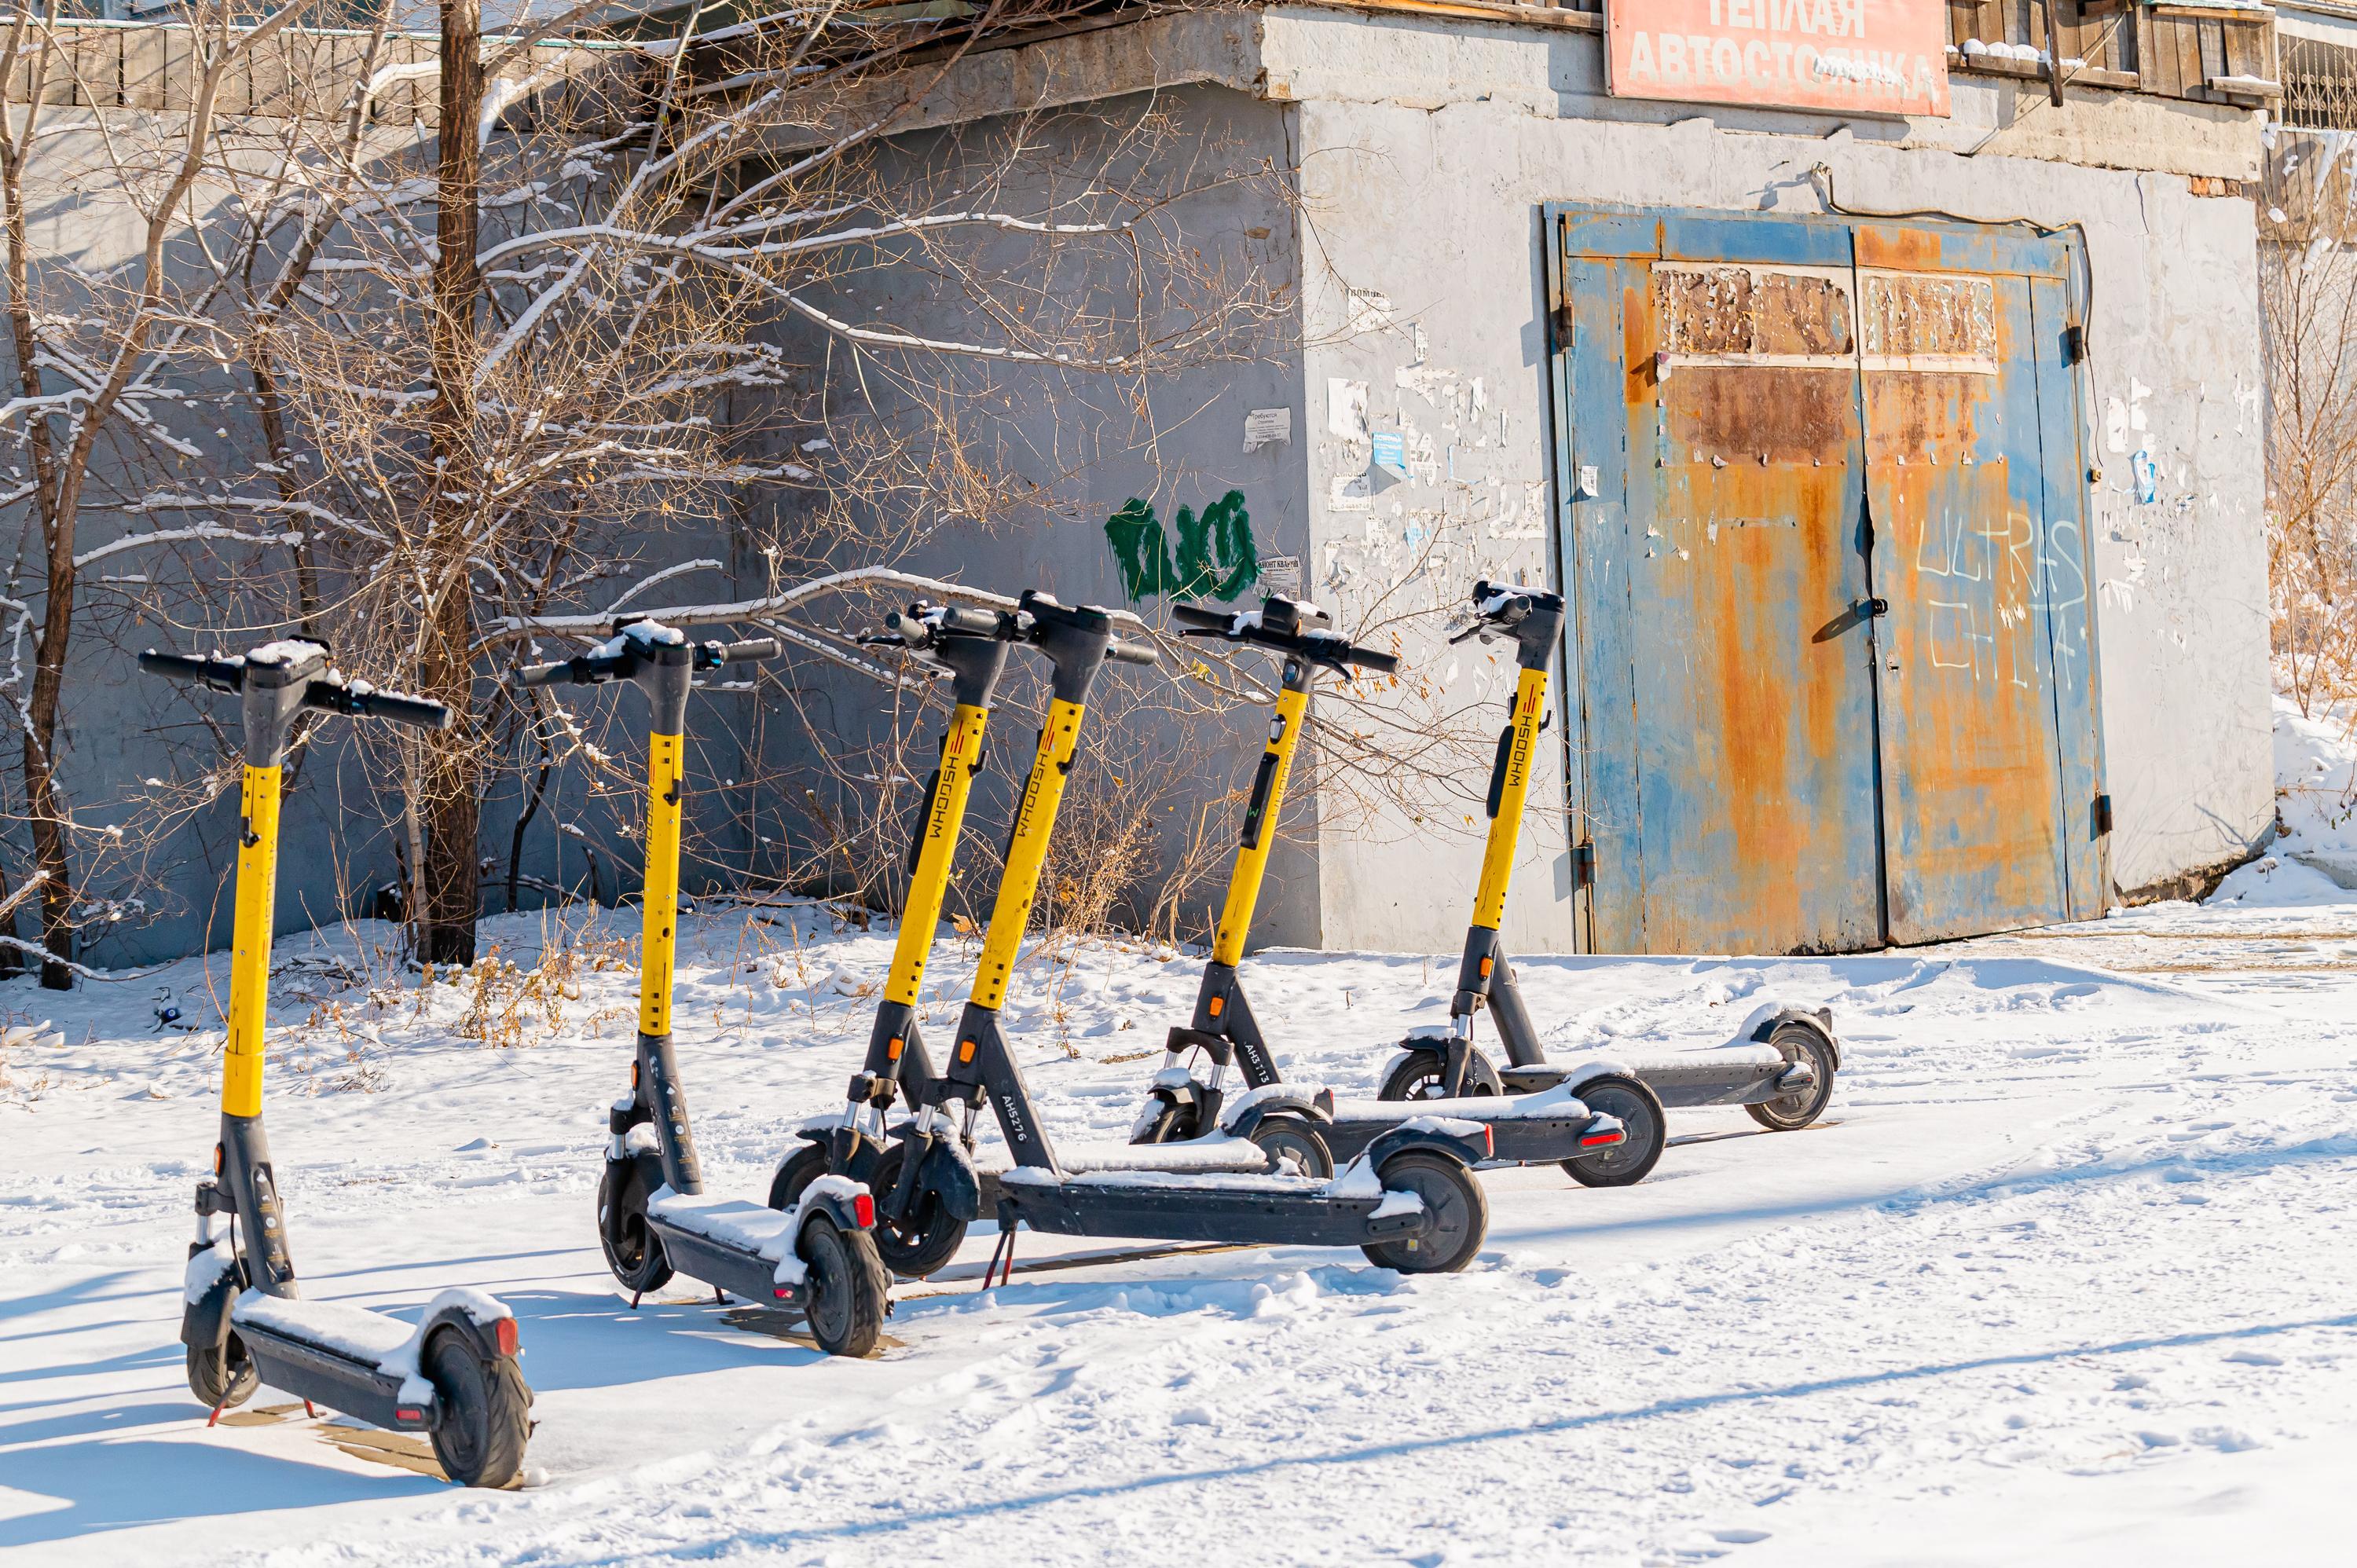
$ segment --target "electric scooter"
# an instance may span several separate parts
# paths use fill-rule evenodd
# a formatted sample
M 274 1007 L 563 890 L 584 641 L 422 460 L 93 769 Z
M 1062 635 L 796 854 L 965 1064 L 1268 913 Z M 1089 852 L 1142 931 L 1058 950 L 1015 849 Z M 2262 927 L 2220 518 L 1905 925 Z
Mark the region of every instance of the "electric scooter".
M 1448 1023 L 1411 1032 L 1385 1072 L 1378 1097 L 1412 1112 L 1487 1097 L 1570 1091 L 1627 1127 L 1625 1141 L 1561 1161 L 1573 1179 L 1593 1187 L 1630 1185 L 1650 1174 L 1667 1144 L 1663 1108 L 1740 1103 L 1762 1126 L 1787 1131 L 1813 1122 L 1830 1097 L 1840 1060 L 1828 1011 L 1762 1007 L 1725 1047 L 1558 1065 L 1547 1061 L 1499 936 L 1545 701 L 1548 668 L 1562 631 L 1565 600 L 1550 592 L 1483 583 L 1472 590 L 1473 620 L 1450 639 L 1512 640 L 1517 651 L 1518 677 L 1511 720 L 1500 735 L 1486 798 L 1491 824 Z M 1239 930 L 1206 969 L 1191 1028 L 1172 1030 L 1163 1069 L 1137 1125 L 1138 1137 L 1185 1136 L 1220 1116 L 1220 1076 L 1232 1055 L 1252 1090 L 1278 1080 L 1233 970 L 1243 943 Z M 1493 1067 L 1473 1043 L 1474 1018 L 1487 1008 L 1509 1058 L 1503 1069 Z M 1385 1123 L 1354 1112 L 1323 1132 L 1340 1154 L 1354 1130 Z M 1193 611 L 1195 628 L 1207 635 L 1230 636 Z M 1200 1075 L 1184 1063 L 1198 1051 L 1213 1064 Z
M 519 670 L 510 677 L 517 686 L 631 682 L 645 693 L 651 707 L 639 1028 L 629 1093 L 614 1103 L 597 1201 L 598 1235 L 608 1268 L 637 1301 L 680 1273 L 751 1302 L 789 1304 L 803 1310 L 817 1345 L 833 1355 L 865 1356 L 874 1350 L 888 1305 L 889 1282 L 875 1249 L 873 1201 L 865 1188 L 841 1177 L 813 1182 L 793 1208 L 780 1214 L 759 1203 L 705 1196 L 671 1034 L 679 880 L 685 712 L 695 672 L 779 656 L 777 639 L 691 643 L 680 630 L 642 616 L 619 622 L 609 641 L 567 660 Z
M 1329 1170 L 1323 1144 L 1301 1117 L 1283 1171 L 1220 1168 L 1243 1140 L 1213 1135 L 1158 1149 L 1128 1147 L 1117 1166 L 1061 1159 L 1047 1133 L 997 1022 L 1036 895 L 1068 773 L 1074 762 L 1088 693 L 1108 656 L 1149 663 L 1153 654 L 1114 642 L 1106 612 L 1028 592 L 1019 602 L 1028 642 L 1050 660 L 1051 699 L 1022 793 L 973 990 L 942 1073 L 920 1082 L 902 1081 L 918 1098 L 903 1136 L 900 1184 L 922 1185 L 942 1146 L 972 1150 L 975 1116 L 988 1101 L 1014 1164 L 995 1181 L 1000 1240 L 991 1268 L 1010 1271 L 1019 1226 L 1056 1234 L 1259 1244 L 1357 1246 L 1375 1263 L 1406 1272 L 1453 1272 L 1472 1260 L 1486 1232 L 1487 1200 L 1471 1167 L 1492 1154 L 1489 1126 L 1443 1116 L 1418 1117 L 1382 1134 L 1338 1175 L 1296 1174 L 1311 1161 Z M 955 1193 L 939 1193 L 942 1223 L 962 1237 L 966 1221 L 951 1199 L 964 1197 L 963 1181 Z M 1307 1106 L 1311 1098 L 1278 1090 L 1264 1101 Z
M 1132 1133 L 1135 1144 L 1151 1144 L 1192 1138 L 1254 1104 L 1282 1079 L 1237 973 L 1275 835 L 1275 823 L 1318 674 L 1323 670 L 1349 678 L 1354 667 L 1387 674 L 1398 669 L 1397 658 L 1355 646 L 1324 626 L 1329 618 L 1318 606 L 1272 596 L 1258 610 L 1235 612 L 1181 602 L 1171 607 L 1185 637 L 1219 639 L 1281 655 L 1283 672 L 1267 738 L 1245 807 L 1240 840 L 1190 1026 L 1171 1028 L 1164 1062 Z M 1387 1100 L 1324 1098 L 1318 1104 L 1316 1127 L 1337 1158 L 1347 1158 L 1414 1117 L 1439 1114 L 1490 1125 L 1497 1163 L 1575 1163 L 1661 1137 L 1661 1109 L 1644 1084 L 1624 1074 L 1597 1069 L 1541 1093 L 1510 1098 L 1480 1092 L 1405 1104 Z M 1232 1101 L 1224 1094 L 1225 1071 L 1239 1063 L 1247 1092 Z M 1198 1052 L 1211 1067 L 1200 1075 L 1183 1061 Z
M 197 1235 L 187 1263 L 181 1330 L 189 1388 L 215 1419 L 265 1383 L 386 1429 L 425 1433 L 446 1474 L 467 1486 L 505 1487 L 522 1472 L 533 1399 L 518 1367 L 519 1332 L 509 1307 L 471 1288 L 440 1292 L 414 1325 L 376 1312 L 301 1298 L 262 1116 L 262 1085 L 278 846 L 282 762 L 295 725 L 306 711 L 381 720 L 428 730 L 447 729 L 451 716 L 440 703 L 381 692 L 332 668 L 324 644 L 283 639 L 230 657 L 141 653 L 140 670 L 241 698 L 243 732 L 242 814 L 236 875 L 231 993 L 214 1174 L 196 1187 Z
M 888 635 L 861 639 L 866 645 L 893 644 L 952 683 L 952 715 L 939 766 L 928 781 L 909 853 L 909 884 L 892 962 L 862 1068 L 852 1079 L 843 1112 L 809 1120 L 799 1131 L 804 1142 L 780 1163 L 771 1185 L 770 1207 L 790 1208 L 813 1178 L 829 1172 L 858 1181 L 877 1197 L 877 1245 L 885 1263 L 898 1273 L 922 1278 L 947 1263 L 996 1187 L 999 1172 L 982 1170 L 969 1135 L 952 1135 L 950 1117 L 922 1109 L 940 1082 L 915 1008 L 945 895 L 993 697 L 1011 647 L 1039 644 L 1056 636 L 1061 606 L 1034 594 L 1012 612 L 921 605 L 890 618 Z M 1303 1117 L 1308 1106 L 1272 1097 L 1187 1148 L 1163 1150 L 1146 1160 L 1195 1174 L 1260 1174 L 1294 1169 L 1330 1176 L 1331 1156 Z M 1066 1170 L 1138 1166 L 1142 1158 L 1130 1145 L 1067 1145 L 1059 1155 Z M 1151 657 L 1114 641 L 1110 657 Z M 916 1117 L 892 1114 L 901 1101 L 919 1108 Z M 911 1136 L 920 1120 L 934 1135 L 920 1141 Z

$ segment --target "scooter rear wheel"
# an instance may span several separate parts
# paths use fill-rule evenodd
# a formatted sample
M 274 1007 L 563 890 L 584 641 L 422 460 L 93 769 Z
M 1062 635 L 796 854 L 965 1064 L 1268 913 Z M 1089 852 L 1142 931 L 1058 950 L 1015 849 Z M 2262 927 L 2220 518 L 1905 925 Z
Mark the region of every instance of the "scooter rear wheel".
M 1436 1050 L 1414 1049 L 1389 1071 L 1379 1091 L 1380 1100 L 1394 1101 L 1445 1098 L 1445 1061 Z M 1502 1084 L 1491 1062 L 1478 1050 L 1470 1054 L 1462 1091 L 1467 1097 L 1501 1093 Z
M 1428 1149 L 1411 1148 L 1392 1155 L 1377 1173 L 1385 1190 L 1414 1192 L 1434 1220 L 1423 1237 L 1363 1245 L 1362 1252 L 1376 1264 L 1407 1273 L 1458 1272 L 1477 1254 L 1487 1233 L 1487 1196 L 1471 1169 L 1461 1161 Z
M 427 1344 L 421 1369 L 436 1390 L 441 1417 L 429 1435 L 436 1457 L 447 1476 L 466 1486 L 496 1488 L 507 1487 L 521 1475 L 529 1431 L 530 1397 L 515 1362 L 505 1356 L 487 1362 L 457 1328 L 444 1328 Z
M 1832 1047 L 1817 1031 L 1807 1025 L 1788 1019 L 1777 1026 L 1767 1042 L 1791 1061 L 1807 1060 L 1815 1071 L 1815 1082 L 1807 1089 L 1772 1101 L 1745 1105 L 1744 1110 L 1759 1124 L 1770 1131 L 1797 1131 L 1813 1123 L 1824 1110 L 1834 1090 L 1836 1070 Z
M 911 1196 L 908 1211 L 897 1219 L 886 1212 L 888 1200 L 899 1182 L 906 1153 L 906 1144 L 894 1144 L 877 1159 L 872 1189 L 877 1200 L 877 1224 L 873 1235 L 874 1246 L 885 1267 L 904 1277 L 922 1278 L 939 1271 L 951 1261 L 965 1239 L 969 1223 L 950 1212 L 937 1192 L 920 1183 Z
M 1249 1140 L 1268 1156 L 1271 1174 L 1291 1174 L 1323 1180 L 1331 1179 L 1335 1170 L 1330 1149 L 1311 1122 L 1299 1116 L 1278 1114 L 1266 1117 L 1252 1131 Z
M 1589 1079 L 1577 1086 L 1577 1095 L 1592 1112 L 1619 1118 L 1626 1130 L 1624 1141 L 1587 1155 L 1560 1162 L 1573 1180 L 1589 1187 L 1608 1187 L 1632 1185 L 1644 1179 L 1657 1165 L 1666 1146 L 1666 1123 L 1664 1112 L 1657 1094 L 1639 1079 L 1613 1073 Z
M 674 1275 L 660 1241 L 647 1223 L 646 1209 L 650 1190 L 645 1159 L 607 1161 L 597 1197 L 600 1244 L 610 1271 L 624 1288 L 641 1294 L 660 1288 Z
M 824 1212 L 812 1216 L 801 1232 L 797 1249 L 806 1266 L 807 1292 L 804 1309 L 813 1335 L 822 1349 L 834 1356 L 866 1357 L 875 1349 L 888 1297 L 889 1281 L 873 1239 L 867 1232 L 843 1229 Z
M 233 1332 L 224 1335 L 220 1344 L 188 1345 L 186 1356 L 188 1382 L 193 1395 L 210 1411 L 242 1405 L 258 1390 L 260 1380 L 258 1369 L 248 1358 L 242 1341 Z

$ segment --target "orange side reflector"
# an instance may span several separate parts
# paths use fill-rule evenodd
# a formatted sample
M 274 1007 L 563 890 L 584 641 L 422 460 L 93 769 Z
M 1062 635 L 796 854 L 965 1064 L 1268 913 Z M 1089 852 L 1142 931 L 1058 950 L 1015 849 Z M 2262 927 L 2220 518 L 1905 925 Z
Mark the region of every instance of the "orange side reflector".
M 958 1059 L 962 1064 L 971 1062 L 974 1058 L 976 1047 L 975 1042 L 970 1038 L 961 1042 L 958 1053 Z
M 905 1042 L 903 1038 L 895 1036 L 889 1041 L 888 1048 L 888 1058 L 897 1061 L 902 1054 Z
M 213 1163 L 213 1171 L 217 1177 L 223 1174 L 225 1164 L 225 1153 L 222 1145 L 217 1143 L 214 1153 Z
M 1480 961 L 1480 975 L 1485 980 L 1491 977 L 1494 960 L 1485 957 Z
M 1208 1006 L 1209 1015 L 1216 1019 L 1223 1010 L 1224 999 L 1219 996 L 1215 996 L 1210 1000 Z

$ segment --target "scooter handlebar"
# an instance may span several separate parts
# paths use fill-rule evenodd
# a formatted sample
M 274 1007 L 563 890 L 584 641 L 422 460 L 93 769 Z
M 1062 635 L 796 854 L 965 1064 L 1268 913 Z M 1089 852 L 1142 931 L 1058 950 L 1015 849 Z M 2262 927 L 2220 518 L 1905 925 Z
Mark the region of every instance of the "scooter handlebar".
M 525 667 L 511 671 L 510 680 L 515 686 L 530 688 L 563 682 L 579 685 L 595 684 L 617 678 L 629 668 L 632 656 L 627 652 L 610 655 L 585 653 L 567 660 L 542 665 Z
M 729 663 L 764 661 L 780 657 L 783 647 L 777 638 L 759 638 L 733 642 L 708 641 L 698 646 L 696 664 L 701 669 L 716 669 Z
M 151 649 L 137 655 L 137 666 L 145 672 L 177 680 L 198 682 L 216 691 L 235 693 L 242 690 L 243 661 L 206 656 L 167 653 Z
M 433 731 L 447 730 L 454 724 L 452 712 L 443 703 L 407 695 L 375 692 L 359 693 L 345 689 L 350 703 L 341 710 L 355 717 L 380 719 L 399 725 Z
M 1265 612 L 1232 612 L 1182 601 L 1171 605 L 1172 618 L 1183 625 L 1183 637 L 1212 637 L 1244 643 L 1338 667 L 1347 665 L 1379 673 L 1394 673 L 1400 662 L 1396 656 L 1359 647 L 1330 631 L 1301 628 L 1300 621 L 1313 616 L 1322 622 L 1325 613 L 1306 606 L 1307 615 L 1288 609 L 1290 629 L 1268 624 Z
M 1106 657 L 1113 661 L 1146 666 L 1158 665 L 1158 654 L 1150 647 L 1140 643 L 1115 639 L 1108 641 L 1106 648 Z

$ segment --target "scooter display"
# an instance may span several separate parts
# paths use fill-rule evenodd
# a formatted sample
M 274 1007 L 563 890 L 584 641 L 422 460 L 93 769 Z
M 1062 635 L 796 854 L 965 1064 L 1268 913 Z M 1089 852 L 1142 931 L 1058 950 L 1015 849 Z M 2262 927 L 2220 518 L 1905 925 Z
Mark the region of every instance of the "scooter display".
M 873 1239 L 874 1206 L 867 1189 L 844 1177 L 809 1183 L 794 1208 L 780 1213 L 760 1203 L 705 1195 L 672 1036 L 671 1015 L 678 911 L 685 712 L 695 674 L 736 662 L 775 659 L 780 650 L 776 639 L 691 642 L 683 633 L 651 618 L 619 622 L 609 641 L 570 660 L 516 671 L 510 678 L 519 686 L 630 682 L 644 692 L 651 707 L 639 1029 L 629 1091 L 610 1110 L 608 1147 L 597 1197 L 598 1235 L 608 1267 L 637 1301 L 680 1273 L 748 1301 L 801 1307 L 820 1347 L 833 1355 L 866 1356 L 877 1346 L 890 1285 Z
M 481 1292 L 457 1288 L 436 1294 L 415 1325 L 376 1312 L 301 1297 L 263 1118 L 262 1087 L 278 848 L 282 764 L 296 724 L 306 712 L 377 719 L 432 731 L 447 728 L 451 716 L 440 703 L 381 692 L 330 667 L 328 648 L 310 640 L 278 640 L 232 657 L 143 652 L 142 671 L 239 697 L 242 710 L 243 767 L 229 1011 L 214 1174 L 196 1187 L 197 1234 L 188 1257 L 181 1331 L 189 1388 L 217 1419 L 223 1409 L 244 1402 L 262 1383 L 384 1428 L 426 1434 L 446 1474 L 467 1486 L 505 1487 L 522 1473 L 533 1397 L 520 1371 L 518 1326 L 507 1306 Z
M 1609 1114 L 1627 1127 L 1626 1140 L 1561 1162 L 1566 1172 L 1585 1186 L 1627 1186 L 1649 1175 L 1667 1144 L 1663 1108 L 1738 1104 L 1771 1131 L 1804 1127 L 1824 1110 L 1840 1061 L 1828 1012 L 1773 1006 L 1757 1011 L 1730 1043 L 1717 1047 L 1597 1058 L 1569 1065 L 1548 1062 L 1499 936 L 1545 705 L 1548 670 L 1562 632 L 1565 600 L 1550 592 L 1482 582 L 1472 590 L 1472 620 L 1450 639 L 1511 640 L 1519 668 L 1511 719 L 1499 736 L 1487 793 L 1488 831 L 1476 896 L 1448 1023 L 1410 1032 L 1384 1074 L 1379 1099 L 1423 1111 L 1501 1094 L 1537 1095 L 1568 1089 L 1591 1109 Z M 1241 991 L 1232 964 L 1216 955 L 1203 980 L 1191 1028 L 1172 1031 L 1163 1069 L 1138 1123 L 1139 1137 L 1181 1136 L 1220 1116 L 1220 1074 L 1232 1055 L 1250 1090 L 1275 1083 L 1277 1071 Z M 1504 1069 L 1493 1067 L 1474 1044 L 1474 1019 L 1489 1010 L 1508 1055 Z M 1204 1074 L 1186 1065 L 1198 1053 L 1212 1064 Z M 1327 1133 L 1339 1149 L 1349 1145 L 1340 1125 Z M 1242 934 L 1224 950 L 1241 957 Z M 1228 636 L 1198 620 L 1203 633 Z
M 919 1098 L 903 1136 L 902 1183 L 924 1184 L 941 1147 L 972 1150 L 975 1117 L 988 1101 L 1014 1163 L 996 1179 L 1000 1258 L 1010 1270 L 1018 1227 L 1067 1235 L 1260 1244 L 1357 1246 L 1376 1263 L 1410 1273 L 1460 1270 L 1477 1253 L 1486 1231 L 1487 1201 L 1471 1166 L 1492 1153 L 1488 1126 L 1442 1116 L 1418 1117 L 1383 1133 L 1336 1176 L 1204 1167 L 1232 1157 L 1241 1140 L 1213 1136 L 1158 1149 L 1126 1146 L 1123 1165 L 1083 1169 L 1058 1155 L 997 1021 L 1030 914 L 1092 686 L 1107 657 L 1151 661 L 1151 653 L 1115 643 L 1106 612 L 1027 592 L 1019 603 L 1027 641 L 1051 664 L 1050 701 L 1021 797 L 973 990 L 940 1077 L 905 1083 Z M 1314 1132 L 1297 1144 L 1298 1157 L 1325 1160 Z M 962 1178 L 957 1195 L 942 1193 L 942 1212 L 964 1228 L 948 1199 L 964 1193 Z
M 929 952 L 938 927 L 992 703 L 1009 650 L 1054 638 L 1061 607 L 1034 594 L 1012 612 L 925 605 L 891 618 L 888 634 L 861 639 L 868 645 L 893 644 L 951 684 L 952 714 L 939 764 L 927 784 L 909 854 L 909 882 L 894 954 L 862 1068 L 851 1079 L 844 1111 L 804 1122 L 802 1144 L 781 1161 L 771 1182 L 770 1207 L 782 1210 L 795 1203 L 813 1179 L 829 1172 L 860 1182 L 876 1195 L 877 1251 L 894 1273 L 921 1278 L 947 1263 L 996 1188 L 999 1172 L 980 1169 L 971 1138 L 928 1098 L 939 1080 L 916 1010 Z M 1185 1149 L 1145 1157 L 1196 1174 L 1254 1174 L 1294 1168 L 1330 1176 L 1331 1156 L 1297 1110 L 1274 1100 Z M 1125 1144 L 1067 1145 L 1059 1154 L 1066 1170 L 1137 1166 L 1142 1158 Z M 1115 641 L 1107 650 L 1114 657 L 1146 657 Z M 917 1108 L 915 1116 L 892 1114 L 902 1102 Z

